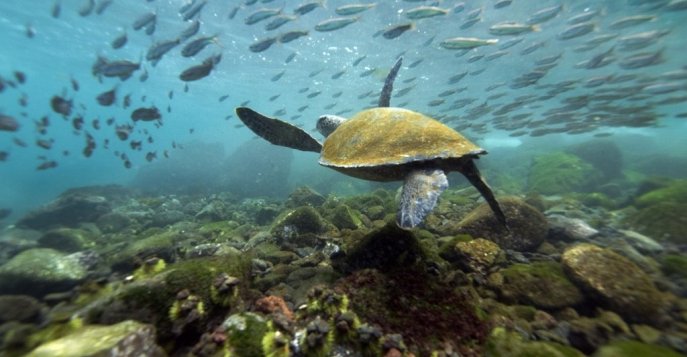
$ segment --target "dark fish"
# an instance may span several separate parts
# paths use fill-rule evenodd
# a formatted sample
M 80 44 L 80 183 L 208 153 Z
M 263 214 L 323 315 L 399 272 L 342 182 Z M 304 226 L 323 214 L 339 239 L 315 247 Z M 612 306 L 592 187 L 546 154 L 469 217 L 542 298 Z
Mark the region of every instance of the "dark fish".
M 284 74 L 285 74 L 285 70 L 282 71 L 272 77 L 271 80 L 273 82 L 275 82 L 281 79 Z
M 566 40 L 579 37 L 587 34 L 595 30 L 596 26 L 594 23 L 582 23 L 578 24 L 568 27 L 558 34 L 557 37 L 560 40 Z
M 156 152 L 148 152 L 145 157 L 145 158 L 148 162 L 152 162 L 153 160 L 157 158 Z
M 18 146 L 21 147 L 28 147 L 28 145 L 22 140 L 18 138 L 14 137 L 13 139 L 13 143 Z
M 296 57 L 297 53 L 295 52 L 292 53 L 286 58 L 284 62 L 287 64 L 289 63 Z
M 272 38 L 267 38 L 258 41 L 249 46 L 249 50 L 253 52 L 261 52 L 267 50 L 272 44 L 276 43 L 277 39 L 276 37 L 270 37 Z
M 9 156 L 9 153 L 6 151 L 0 151 L 0 161 L 6 161 Z M 0 214 L 0 219 L 5 218 L 3 217 L 2 216 L 1 218 L 2 214 Z M 2 212 L 1 210 L 0 212 Z
M 279 98 L 280 96 L 280 94 L 276 94 L 278 95 L 275 95 L 269 98 L 269 101 L 272 102 Z
M 131 119 L 134 121 L 152 121 L 161 119 L 161 115 L 157 107 L 154 106 L 149 108 L 141 107 L 134 110 L 131 115 Z
M 179 78 L 184 81 L 193 81 L 201 79 L 207 76 L 212 70 L 221 60 L 221 54 L 217 54 L 207 58 L 200 65 L 196 65 L 188 68 L 181 73 Z
M 148 50 L 146 55 L 146 59 L 155 63 L 160 60 L 162 56 L 178 45 L 181 42 L 179 38 L 175 38 L 177 39 L 157 42 L 152 45 Z
M 26 76 L 23 72 L 19 71 L 14 71 L 14 73 L 13 73 L 15 78 L 19 84 L 24 84 L 26 80 Z
M 57 162 L 52 160 L 50 161 L 46 161 L 37 166 L 36 170 L 45 170 L 54 168 L 58 166 Z
M 404 33 L 409 30 L 411 30 L 415 27 L 413 23 L 402 23 L 404 24 L 399 24 L 393 25 L 389 27 L 382 32 L 382 36 L 387 39 L 393 39 L 398 37 Z
M 102 93 L 97 96 L 96 98 L 99 104 L 103 106 L 109 106 L 113 104 L 115 102 L 116 98 L 116 87 L 108 91 Z
M 53 96 L 51 99 L 51 107 L 53 111 L 64 116 L 68 116 L 71 114 L 72 106 L 72 100 L 67 100 L 59 96 Z
M 12 117 L 2 114 L 0 114 L 0 131 L 9 131 L 13 132 L 18 130 L 20 126 L 18 122 Z
M 321 91 L 317 91 L 313 92 L 307 95 L 307 99 L 308 97 L 309 99 L 317 97 L 320 93 L 321 95 Z
M 338 79 L 346 73 L 346 70 L 341 70 L 343 71 L 340 71 L 336 73 L 331 76 L 331 79 L 335 79 L 334 80 Z
M 128 34 L 124 33 L 123 34 L 114 39 L 111 43 L 111 47 L 114 49 L 118 49 L 122 47 L 127 43 L 128 39 L 127 35 Z
M 202 37 L 192 41 L 185 45 L 182 50 L 182 56 L 187 57 L 195 56 L 198 53 L 211 43 L 217 43 L 217 36 L 212 36 Z
M 307 105 L 305 105 L 300 107 L 296 110 L 299 112 L 302 112 L 306 110 L 309 106 Z
M 36 145 L 39 147 L 44 149 L 47 150 L 51 149 L 53 144 L 53 140 L 39 139 L 36 140 Z
M 72 127 L 76 130 L 78 131 L 82 129 L 83 128 L 84 120 L 81 116 L 78 116 L 72 119 Z
M 528 18 L 526 22 L 531 25 L 538 24 L 542 23 L 551 19 L 558 15 L 564 6 L 561 5 L 557 5 L 549 7 L 537 11 Z
M 263 8 L 257 10 L 248 16 L 243 22 L 247 25 L 251 25 L 277 15 L 281 13 L 281 9 L 275 8 Z
M 31 24 L 26 24 L 25 27 L 25 35 L 29 38 L 34 38 L 36 32 L 35 31 L 35 30 Z
M 227 94 L 225 95 L 221 95 L 223 96 L 219 97 L 218 101 L 221 102 L 222 102 L 228 98 L 230 96 Z
M 142 15 L 134 21 L 133 26 L 134 30 L 139 30 L 144 27 L 147 26 L 156 21 L 156 15 L 154 12 L 150 12 L 143 15 Z
M 240 6 L 235 6 L 230 12 L 228 16 L 229 19 L 233 20 L 237 14 L 240 9 Z
M 125 60 L 110 61 L 99 55 L 92 68 L 92 74 L 98 77 L 102 76 L 109 77 L 119 77 L 123 81 L 129 79 L 132 73 L 140 68 L 140 63 L 135 63 Z
M 92 122 L 92 126 L 95 130 L 99 130 L 100 128 L 100 121 L 98 119 L 94 119 Z
M 292 21 L 296 19 L 296 17 L 294 16 L 280 15 L 278 16 L 277 16 L 265 26 L 265 30 L 270 31 L 277 29 L 287 23 Z
M 97 15 L 101 15 L 113 2 L 113 0 L 101 0 L 101 1 L 96 7 L 95 11 Z
M 351 16 L 352 17 L 342 17 L 332 18 L 322 21 L 315 25 L 315 30 L 319 32 L 326 32 L 338 30 L 358 21 L 360 17 L 356 16 L 355 17 Z
M 278 40 L 282 43 L 287 43 L 295 40 L 299 38 L 304 36 L 308 36 L 309 32 L 304 30 L 293 30 L 295 31 L 290 31 L 286 32 L 279 36 Z
M 619 66 L 624 69 L 634 69 L 654 65 L 658 64 L 663 62 L 662 54 L 663 50 L 662 48 L 656 52 L 650 53 L 640 53 L 623 59 L 619 62 Z
M 182 17 L 184 21 L 187 21 L 193 18 L 197 15 L 199 14 L 199 13 L 207 3 L 207 1 L 202 1 L 196 4 L 195 4 L 189 8 L 184 12 Z
M 95 0 L 86 0 L 86 3 L 83 4 L 79 10 L 79 15 L 83 17 L 87 16 L 91 14 L 95 6 Z
M 60 16 L 61 12 L 61 4 L 59 0 L 56 0 L 53 4 L 51 11 L 51 14 L 53 18 L 57 18 Z
M 194 36 L 198 33 L 200 26 L 200 21 L 198 20 L 194 20 L 191 25 L 184 30 L 180 33 L 179 38 L 182 42 Z
M 304 15 L 316 9 L 316 8 L 321 7 L 323 2 L 321 1 L 310 1 L 312 2 L 307 2 L 302 4 L 298 6 L 294 9 L 294 14 L 300 15 Z
M 368 56 L 364 55 L 358 58 L 353 62 L 353 66 L 356 66 L 365 59 L 366 59 L 366 57 Z
M 341 91 L 339 91 L 337 92 L 333 94 L 332 93 L 332 98 L 339 98 L 342 94 L 343 92 Z

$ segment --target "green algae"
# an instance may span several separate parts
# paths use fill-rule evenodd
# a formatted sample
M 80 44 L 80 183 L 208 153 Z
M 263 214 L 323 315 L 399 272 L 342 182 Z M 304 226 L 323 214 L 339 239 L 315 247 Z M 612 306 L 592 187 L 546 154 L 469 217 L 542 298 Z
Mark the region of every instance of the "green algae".
M 593 356 L 596 357 L 617 357 L 615 356 L 630 357 L 658 356 L 667 357 L 674 357 L 683 356 L 683 355 L 669 348 L 653 344 L 647 344 L 639 341 L 621 340 L 616 340 L 600 348 Z
M 515 357 L 582 357 L 585 355 L 574 348 L 553 342 L 525 341 L 519 334 L 501 327 L 498 327 L 493 329 L 487 341 L 485 349 L 485 356 L 492 357 L 500 357 L 504 356 Z
M 561 152 L 556 152 L 535 157 L 528 177 L 528 190 L 546 195 L 563 194 L 573 192 L 585 192 L 599 180 L 600 176 L 599 172 L 589 163 L 574 155 Z
M 687 278 L 687 255 L 669 254 L 664 256 L 660 260 L 662 270 L 666 275 L 671 276 L 678 276 L 682 278 Z
M 534 306 L 543 309 L 553 310 L 582 303 L 584 297 L 580 291 L 566 276 L 561 265 L 554 262 L 538 262 L 530 264 L 514 264 L 496 273 L 503 276 L 503 283 L 499 288 L 499 292 L 504 299 Z

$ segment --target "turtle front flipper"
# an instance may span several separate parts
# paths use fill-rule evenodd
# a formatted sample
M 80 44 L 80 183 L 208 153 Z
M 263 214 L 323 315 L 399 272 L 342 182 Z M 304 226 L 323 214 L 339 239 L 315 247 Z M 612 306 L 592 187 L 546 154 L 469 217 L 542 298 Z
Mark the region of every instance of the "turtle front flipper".
M 489 185 L 485 182 L 473 160 L 469 159 L 462 165 L 461 172 L 480 193 L 489 205 L 499 222 L 508 230 L 506 218 L 497 201 Z
M 267 117 L 247 107 L 238 107 L 235 112 L 243 123 L 256 134 L 272 144 L 291 148 L 303 151 L 310 151 L 320 153 L 322 146 L 319 142 L 303 130 L 293 125 L 278 119 Z
M 390 107 L 390 99 L 393 88 L 393 84 L 402 63 L 402 57 L 399 57 L 387 76 L 379 100 L 378 107 Z
M 441 193 L 448 187 L 448 181 L 444 172 L 439 169 L 429 169 L 427 170 L 415 170 L 409 173 L 405 178 L 401 196 L 400 204 L 397 216 L 397 225 L 404 229 L 409 229 L 419 225 L 435 206 Z

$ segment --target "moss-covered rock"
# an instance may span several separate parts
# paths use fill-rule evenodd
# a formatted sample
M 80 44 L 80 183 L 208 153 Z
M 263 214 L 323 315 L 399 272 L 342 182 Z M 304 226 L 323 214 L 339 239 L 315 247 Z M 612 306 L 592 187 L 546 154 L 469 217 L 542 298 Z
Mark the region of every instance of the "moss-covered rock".
M 129 271 L 133 269 L 148 258 L 153 257 L 161 258 L 168 262 L 172 262 L 176 260 L 176 253 L 175 244 L 187 238 L 184 234 L 171 230 L 166 230 L 132 242 L 128 244 L 125 248 L 108 258 L 113 269 L 124 271 Z
M 585 353 L 590 354 L 609 341 L 618 338 L 624 339 L 632 336 L 629 328 L 620 316 L 610 311 L 599 311 L 596 317 L 579 317 L 570 321 L 570 329 L 568 335 L 568 339 L 571 345 Z
M 360 214 L 358 211 L 351 208 L 345 204 L 338 204 L 332 211 L 327 214 L 327 219 L 339 229 L 356 229 L 364 227 Z
M 647 344 L 639 341 L 623 340 L 616 340 L 600 348 L 593 356 L 596 357 L 639 357 L 650 356 L 673 357 L 683 356 L 684 355 L 669 348 L 663 346 L 652 344 Z
M 491 267 L 500 260 L 504 258 L 503 252 L 496 243 L 482 238 L 478 238 L 465 242 L 457 242 L 454 248 L 457 255 L 457 262 L 460 267 L 469 271 L 486 273 L 490 267 Z
M 281 243 L 293 244 L 297 246 L 309 245 L 311 246 L 315 244 L 314 235 L 324 233 L 328 228 L 328 224 L 319 213 L 317 210 L 310 206 L 302 206 L 292 210 L 287 211 L 279 216 L 274 222 L 270 231 L 272 235 L 278 238 Z
M 622 177 L 623 161 L 623 156 L 621 151 L 618 146 L 614 141 L 606 139 L 595 139 L 567 148 L 566 151 L 573 154 L 591 164 L 603 175 L 605 179 L 614 179 Z
M 506 197 L 497 199 L 508 221 L 509 231 L 498 221 L 488 204 L 484 203 L 480 205 L 454 227 L 456 233 L 468 234 L 474 237 L 485 238 L 495 242 L 503 249 L 511 249 L 519 251 L 534 251 L 545 240 L 548 230 L 548 223 L 545 216 L 535 208 L 529 205 L 519 198 L 513 197 Z
M 646 207 L 664 202 L 687 202 L 687 180 L 673 180 L 668 184 L 646 192 L 635 198 L 635 205 L 641 208 Z
M 45 306 L 40 303 L 37 299 L 27 295 L 0 295 L 0 324 L 11 321 L 22 322 L 37 322 L 38 318 L 40 317 Z
M 502 275 L 502 283 L 497 286 L 500 296 L 507 301 L 514 301 L 518 303 L 532 305 L 538 308 L 548 310 L 555 310 L 570 306 L 574 306 L 583 302 L 584 296 L 576 286 L 568 280 L 560 264 L 553 262 L 539 262 L 531 264 L 514 264 L 496 273 Z M 489 279 L 493 281 L 497 279 Z
M 49 248 L 34 248 L 22 252 L 0 267 L 0 294 L 25 294 L 37 297 L 41 297 L 48 293 L 69 290 L 87 278 L 88 274 L 87 267 L 82 264 L 78 255 L 68 255 Z
M 535 157 L 528 178 L 528 190 L 547 195 L 562 194 L 573 192 L 586 192 L 593 188 L 595 183 L 599 182 L 600 176 L 599 172 L 591 164 L 586 162 L 577 156 L 561 152 L 556 152 Z
M 661 322 L 667 302 L 662 293 L 658 291 L 647 274 L 630 260 L 610 250 L 590 244 L 584 243 L 569 248 L 562 254 L 562 263 L 567 274 L 586 293 L 601 304 L 618 313 L 630 322 L 656 324 Z
M 311 188 L 306 186 L 301 186 L 294 190 L 289 196 L 285 203 L 285 207 L 294 208 L 305 206 L 318 207 L 324 203 L 326 199 L 320 194 Z
M 687 209 L 687 180 L 674 180 L 669 183 L 654 189 L 646 191 L 635 199 L 635 206 L 639 209 L 627 217 L 625 221 L 636 230 L 653 238 L 659 240 L 665 240 L 680 244 L 687 244 L 687 215 L 683 214 Z
M 232 315 L 223 322 L 221 328 L 224 330 L 227 337 L 227 349 L 230 356 L 264 356 L 263 350 L 262 339 L 269 330 L 267 321 L 258 314 L 247 312 Z
M 675 276 L 683 278 L 687 278 L 687 255 L 670 254 L 663 256 L 660 260 L 661 267 L 664 273 L 669 276 Z
M 523 339 L 521 335 L 513 331 L 509 331 L 502 327 L 497 327 L 491 332 L 487 341 L 484 355 L 491 357 L 509 356 L 518 357 L 582 357 L 585 355 L 574 348 L 553 342 L 527 341 Z
M 96 246 L 95 235 L 88 231 L 82 229 L 68 228 L 58 228 L 46 232 L 38 241 L 41 247 L 54 249 L 69 253 L 93 248 Z
M 73 333 L 59 339 L 43 344 L 27 355 L 27 357 L 51 357 L 55 356 L 74 357 L 121 356 L 157 356 L 161 357 L 166 355 L 162 349 L 155 343 L 155 327 L 128 320 L 111 326 L 86 326 Z

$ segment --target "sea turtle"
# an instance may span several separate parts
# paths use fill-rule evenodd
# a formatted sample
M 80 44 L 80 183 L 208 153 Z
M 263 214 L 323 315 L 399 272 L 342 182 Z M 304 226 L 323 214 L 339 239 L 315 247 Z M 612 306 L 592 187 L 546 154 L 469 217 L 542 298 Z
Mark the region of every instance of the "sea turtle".
M 397 218 L 398 227 L 409 229 L 419 225 L 436 204 L 439 196 L 448 186 L 446 174 L 450 171 L 457 171 L 463 174 L 487 201 L 499 221 L 506 227 L 506 219 L 490 188 L 482 178 L 473 160 L 486 152 L 449 127 L 420 113 L 401 108 L 388 107 L 394 80 L 402 62 L 400 57 L 387 77 L 380 98 L 378 107 L 364 110 L 349 119 L 328 115 L 320 116 L 316 127 L 325 137 L 323 145 L 302 129 L 281 120 L 267 117 L 247 107 L 236 107 L 236 112 L 241 121 L 257 135 L 276 145 L 320 153 L 319 164 L 350 176 L 373 181 L 404 181 Z

